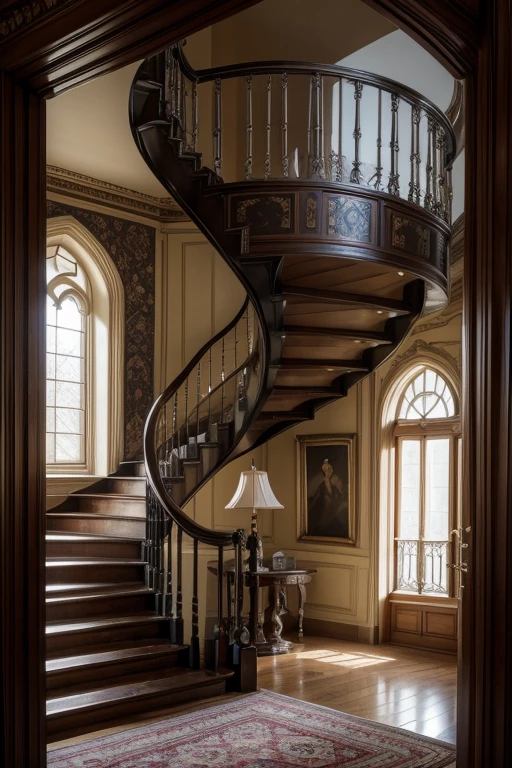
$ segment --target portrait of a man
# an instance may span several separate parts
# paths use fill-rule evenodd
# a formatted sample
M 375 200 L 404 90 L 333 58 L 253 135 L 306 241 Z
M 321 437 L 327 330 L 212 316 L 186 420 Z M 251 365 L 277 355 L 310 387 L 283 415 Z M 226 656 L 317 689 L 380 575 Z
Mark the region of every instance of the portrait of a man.
M 354 534 L 352 490 L 352 438 L 328 438 L 324 436 L 299 436 L 297 440 L 299 445 L 299 487 L 300 505 L 299 538 L 337 539 L 353 543 Z

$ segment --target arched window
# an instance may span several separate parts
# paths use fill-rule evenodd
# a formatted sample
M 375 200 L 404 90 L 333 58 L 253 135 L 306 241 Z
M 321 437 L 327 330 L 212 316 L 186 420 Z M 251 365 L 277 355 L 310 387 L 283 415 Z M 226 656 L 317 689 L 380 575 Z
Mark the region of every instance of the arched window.
M 46 417 L 47 465 L 55 471 L 60 467 L 67 469 L 87 470 L 89 464 L 87 432 L 88 400 L 87 388 L 88 370 L 88 319 L 90 304 L 90 286 L 86 273 L 71 254 L 60 245 L 47 248 L 47 404 Z
M 400 418 L 410 420 L 423 419 L 448 418 L 454 416 L 454 400 L 448 384 L 440 374 L 429 368 L 425 368 L 411 381 L 404 394 L 400 411 Z
M 89 231 L 72 216 L 50 218 L 47 224 L 47 438 L 47 474 L 90 474 L 104 476 L 116 470 L 123 456 L 124 400 L 124 291 L 119 273 L 111 257 Z
M 457 409 L 457 398 L 450 385 L 441 373 L 424 365 L 419 371 L 416 367 L 413 377 L 406 383 L 398 405 L 395 431 L 396 466 L 395 591 L 443 596 L 450 596 L 453 590 L 447 566 L 451 561 L 451 531 L 456 527 L 459 492 L 458 483 L 460 452 L 460 431 Z

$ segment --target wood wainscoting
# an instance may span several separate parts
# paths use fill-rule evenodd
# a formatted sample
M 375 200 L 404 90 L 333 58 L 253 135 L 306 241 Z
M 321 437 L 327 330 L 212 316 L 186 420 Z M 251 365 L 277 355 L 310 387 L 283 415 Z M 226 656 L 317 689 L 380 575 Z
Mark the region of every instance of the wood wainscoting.
M 447 652 L 456 654 L 458 637 L 457 605 L 455 600 L 412 600 L 409 596 L 393 595 L 389 599 L 390 625 L 390 634 L 389 639 L 391 643 L 430 650 Z

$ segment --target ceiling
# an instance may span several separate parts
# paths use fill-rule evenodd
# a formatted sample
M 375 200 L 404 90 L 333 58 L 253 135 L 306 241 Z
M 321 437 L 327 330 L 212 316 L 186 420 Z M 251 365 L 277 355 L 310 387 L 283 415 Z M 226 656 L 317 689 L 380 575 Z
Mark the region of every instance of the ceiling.
M 219 65 L 247 60 L 276 58 L 318 61 L 333 63 L 394 30 L 393 25 L 359 0 L 316 0 L 314 6 L 307 0 L 265 0 L 258 4 L 190 38 L 187 47 L 187 55 L 195 66 Z M 128 117 L 128 99 L 130 89 L 138 64 L 134 64 L 62 94 L 47 102 L 47 163 L 156 197 L 168 197 L 166 191 L 154 177 L 139 154 L 131 135 Z

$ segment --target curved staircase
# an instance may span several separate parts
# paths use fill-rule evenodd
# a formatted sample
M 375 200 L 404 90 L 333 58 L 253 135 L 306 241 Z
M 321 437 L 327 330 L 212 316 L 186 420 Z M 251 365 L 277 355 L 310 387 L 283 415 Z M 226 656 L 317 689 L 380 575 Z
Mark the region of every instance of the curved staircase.
M 219 465 L 300 421 L 313 418 L 317 408 L 345 395 L 348 389 L 393 353 L 419 315 L 443 307 L 448 295 L 451 200 L 451 164 L 455 149 L 454 133 L 446 117 L 421 95 L 391 80 L 342 67 L 296 62 L 259 62 L 193 71 L 180 44 L 144 62 L 131 86 L 130 115 L 134 140 L 152 171 L 216 248 L 243 283 L 260 327 L 261 387 L 250 418 Z M 201 132 L 211 123 L 211 150 Z M 224 158 L 225 148 L 237 147 L 237 154 Z M 231 179 L 222 178 L 223 163 Z
M 244 532 L 227 533 L 201 527 L 185 513 L 184 505 L 223 465 L 292 426 L 313 418 L 316 410 L 340 397 L 396 350 L 418 316 L 444 306 L 448 292 L 453 130 L 444 115 L 417 93 L 386 79 L 341 67 L 291 62 L 259 62 L 194 72 L 178 45 L 146 61 L 138 71 L 131 91 L 130 116 L 134 140 L 152 171 L 235 272 L 247 291 L 247 300 L 231 323 L 205 345 L 156 401 L 148 418 L 144 437 L 146 479 L 111 477 L 48 514 L 49 635 L 49 728 L 58 734 L 99 721 L 226 689 L 251 690 L 257 685 L 254 641 L 258 628 L 256 578 L 243 570 Z M 212 552 L 216 587 L 199 604 L 208 550 Z M 252 592 L 249 620 L 243 616 L 244 585 Z M 214 604 L 216 619 L 208 630 L 205 612 Z M 233 560 L 226 572 L 226 554 Z

